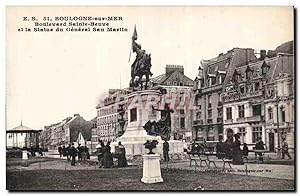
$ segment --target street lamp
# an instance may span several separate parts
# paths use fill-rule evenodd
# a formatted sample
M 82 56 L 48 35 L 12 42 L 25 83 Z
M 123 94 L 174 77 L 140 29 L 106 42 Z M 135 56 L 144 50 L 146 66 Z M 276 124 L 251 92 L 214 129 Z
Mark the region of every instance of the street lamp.
M 280 156 L 281 152 L 280 153 L 281 145 L 281 131 L 279 125 L 279 102 L 280 100 L 278 96 L 277 89 L 275 90 L 276 94 L 276 102 L 275 106 L 276 104 L 277 118 L 277 128 L 278 140 L 277 155 Z
M 118 137 L 122 136 L 124 132 L 124 128 L 125 124 L 124 116 L 125 112 L 124 107 L 125 104 L 119 104 L 118 112 L 119 116 L 118 118 L 118 122 L 120 126 L 120 131 L 118 133 Z

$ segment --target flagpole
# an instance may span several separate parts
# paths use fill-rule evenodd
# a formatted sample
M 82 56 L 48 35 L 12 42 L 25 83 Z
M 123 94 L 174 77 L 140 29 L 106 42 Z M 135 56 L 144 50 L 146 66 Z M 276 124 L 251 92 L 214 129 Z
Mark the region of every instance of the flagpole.
M 131 43 L 130 54 L 129 55 L 129 59 L 128 64 L 130 61 L 131 55 L 132 45 Z

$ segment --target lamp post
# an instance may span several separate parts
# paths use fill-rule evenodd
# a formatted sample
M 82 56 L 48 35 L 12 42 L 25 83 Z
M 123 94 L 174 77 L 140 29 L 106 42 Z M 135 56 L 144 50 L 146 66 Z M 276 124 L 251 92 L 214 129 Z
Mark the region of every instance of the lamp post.
M 119 119 L 118 117 L 118 122 L 120 126 L 120 131 L 118 133 L 118 137 L 122 136 L 124 132 L 124 128 L 125 124 L 124 116 L 125 112 L 124 107 L 125 104 L 120 104 L 118 109 Z
M 279 105 L 280 97 L 279 99 L 277 89 L 275 90 L 276 94 L 276 104 L 277 120 L 277 128 L 278 140 L 277 155 L 280 156 L 281 154 L 281 131 L 279 125 Z

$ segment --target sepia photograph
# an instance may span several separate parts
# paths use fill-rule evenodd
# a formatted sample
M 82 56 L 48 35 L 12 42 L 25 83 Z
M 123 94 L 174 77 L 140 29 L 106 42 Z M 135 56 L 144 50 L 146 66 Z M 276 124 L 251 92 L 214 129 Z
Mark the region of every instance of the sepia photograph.
M 194 192 L 231 191 L 296 191 L 296 118 L 295 99 L 296 95 L 295 38 L 295 8 L 291 6 L 61 6 L 12 6 L 6 6 L 5 84 L 6 190 L 10 192 L 55 191 L 95 191 L 99 192 L 140 191 Z

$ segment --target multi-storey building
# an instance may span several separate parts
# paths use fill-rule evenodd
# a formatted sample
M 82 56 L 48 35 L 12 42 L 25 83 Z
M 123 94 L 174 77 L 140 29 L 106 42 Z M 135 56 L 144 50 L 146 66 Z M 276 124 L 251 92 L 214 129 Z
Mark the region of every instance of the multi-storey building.
M 253 49 L 247 48 L 234 48 L 223 55 L 223 53 L 212 59 L 208 60 L 202 61 L 202 66 L 199 67 L 199 74 L 195 80 L 195 84 L 194 88 L 195 94 L 196 104 L 198 108 L 194 111 L 193 116 L 193 139 L 203 141 L 201 140 L 212 141 L 219 141 L 219 137 L 223 135 L 223 102 L 221 94 L 222 94 L 224 84 L 230 79 L 236 67 L 247 64 L 250 62 L 256 62 L 257 60 Z
M 96 138 L 105 142 L 109 141 L 114 142 L 115 142 L 118 135 L 122 134 L 122 129 L 118 120 L 120 117 L 118 110 L 117 104 L 119 104 L 122 99 L 118 99 L 125 96 L 129 93 L 127 89 L 110 89 L 109 92 L 108 96 L 104 98 L 104 100 L 96 107 L 97 111 L 97 127 L 96 134 L 97 136 L 93 135 L 92 137 Z M 127 119 L 127 113 L 126 112 L 124 116 L 125 122 Z M 124 129 L 126 128 L 126 124 L 125 123 Z
M 230 79 L 225 82 L 222 95 L 223 101 L 223 108 L 224 118 L 223 123 L 224 127 L 223 130 L 224 140 L 236 133 L 239 133 L 241 138 L 241 143 L 246 143 L 250 146 L 254 146 L 260 137 L 264 141 L 266 140 L 265 127 L 264 98 L 264 85 L 270 76 L 270 74 L 273 70 L 274 58 L 266 59 L 264 50 L 262 50 L 259 61 L 235 67 L 234 71 Z
M 241 143 L 247 143 L 250 147 L 255 145 L 260 137 L 265 144 L 265 148 L 270 151 L 276 151 L 276 147 L 280 146 L 281 138 L 285 137 L 293 148 L 294 144 L 293 125 L 293 117 L 294 113 L 293 108 L 293 82 L 292 72 L 293 64 L 293 55 L 284 54 L 278 53 L 276 57 L 267 56 L 265 51 L 261 50 L 261 56 L 258 62 L 236 67 L 230 80 L 224 82 L 224 86 L 222 95 L 223 103 L 223 126 L 224 124 L 223 133 L 225 139 L 237 133 L 241 136 Z
M 60 122 L 47 126 L 44 127 L 44 129 L 41 134 L 40 139 L 40 145 L 44 147 L 44 148 L 53 149 L 57 149 L 58 146 L 63 145 L 67 145 L 73 142 L 77 143 L 79 133 L 80 134 L 81 133 L 85 140 L 85 142 L 91 140 L 91 131 L 94 126 L 95 122 L 93 120 L 91 121 L 87 121 L 82 117 L 78 114 L 74 114 L 74 116 L 73 117 L 69 117 L 65 119 Z
M 294 90 L 295 86 L 294 79 L 294 56 L 291 54 L 287 54 L 279 53 L 275 58 L 276 62 L 274 66 L 274 70 L 270 78 L 266 83 L 265 92 L 265 98 L 264 102 L 265 106 L 266 133 L 266 138 L 267 148 L 271 151 L 277 151 L 278 147 L 280 149 L 282 145 L 282 138 L 286 138 L 292 153 L 294 150 L 294 141 L 295 137 L 294 128 Z

